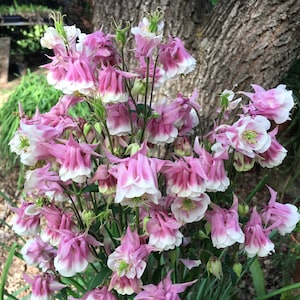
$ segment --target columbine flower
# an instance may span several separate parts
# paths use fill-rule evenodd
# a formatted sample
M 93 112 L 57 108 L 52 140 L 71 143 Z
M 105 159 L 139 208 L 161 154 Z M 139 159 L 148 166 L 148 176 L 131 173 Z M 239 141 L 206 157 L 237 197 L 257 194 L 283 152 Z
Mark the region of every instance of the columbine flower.
M 270 191 L 271 197 L 268 204 L 264 208 L 261 215 L 263 220 L 265 224 L 271 225 L 268 229 L 277 229 L 282 236 L 293 231 L 300 219 L 300 215 L 297 207 L 291 204 L 283 204 L 276 201 L 277 192 L 275 192 L 272 188 L 268 187 L 269 191 Z
M 288 91 L 286 88 L 286 85 L 279 85 L 275 88 L 267 90 L 258 85 L 252 85 L 255 92 L 251 93 L 242 92 L 246 95 L 251 99 L 252 103 L 245 107 L 245 111 L 253 115 L 261 115 L 266 117 L 269 119 L 274 120 L 276 124 L 281 124 L 290 119 L 289 114 L 294 105 L 294 99 L 293 101 L 292 91 Z
M 134 293 L 139 293 L 141 289 L 142 281 L 136 277 L 132 278 L 128 278 L 127 276 L 121 276 L 121 277 L 115 272 L 113 272 L 111 276 L 110 284 L 108 289 L 111 290 L 113 289 L 117 291 L 118 294 L 125 295 L 131 295 Z
M 172 143 L 178 135 L 178 129 L 173 125 L 178 121 L 179 113 L 178 109 L 176 110 L 173 106 L 162 103 L 163 104 L 154 105 L 153 110 L 154 108 L 154 113 L 155 117 L 151 118 L 147 125 L 146 130 L 146 134 L 147 140 L 151 143 L 155 144 L 159 144 Z
M 128 111 L 131 109 L 133 110 L 132 103 L 129 101 L 127 105 L 124 103 L 118 103 L 110 104 L 106 105 L 106 121 L 108 130 L 111 135 L 115 135 L 120 136 L 128 135 L 136 125 L 136 122 L 137 118 L 136 113 Z
M 119 70 L 109 65 L 102 68 L 98 75 L 98 90 L 101 97 L 102 102 L 106 104 L 109 103 L 113 103 L 128 102 L 128 95 L 124 87 L 124 83 L 125 79 L 132 78 L 137 75 Z
M 244 250 L 250 258 L 256 255 L 260 257 L 264 257 L 276 251 L 274 249 L 274 245 L 271 241 L 268 236 L 270 232 L 268 228 L 264 229 L 262 225 L 262 220 L 255 207 L 254 206 L 250 219 L 244 228 L 245 238 L 245 242 L 243 246 Z
M 73 213 L 69 212 L 63 212 L 60 208 L 56 207 L 54 203 L 52 203 L 51 207 L 43 207 L 41 211 L 41 215 L 46 219 L 47 223 L 46 228 L 42 231 L 41 236 L 44 241 L 49 242 L 54 245 L 58 245 L 61 237 L 60 230 L 70 230 L 77 231 L 77 227 L 73 221 Z
M 63 276 L 68 277 L 72 277 L 77 273 L 85 271 L 87 267 L 89 262 L 93 262 L 94 258 L 89 247 L 90 245 L 95 246 L 102 245 L 96 239 L 87 233 L 83 233 L 75 232 L 68 230 L 60 230 L 61 238 L 58 246 L 57 255 L 54 259 L 54 265 L 56 270 Z
M 117 179 L 117 185 L 115 202 L 124 205 L 128 205 L 132 207 L 138 206 L 149 202 L 158 203 L 158 199 L 160 198 L 161 194 L 158 188 L 157 173 L 160 169 L 158 161 L 147 157 L 146 155 L 147 149 L 145 142 L 141 147 L 139 151 L 134 154 L 130 157 L 123 159 L 119 159 L 108 154 L 108 156 L 111 162 L 119 163 L 111 171 L 112 175 Z
M 23 274 L 24 279 L 30 284 L 32 285 L 32 290 L 31 299 L 34 300 L 50 300 L 54 299 L 54 293 L 64 288 L 66 285 L 62 284 L 56 280 L 55 276 L 53 274 L 46 272 L 41 275 L 37 275 L 33 278 L 32 278 L 26 274 Z
M 110 292 L 109 292 L 107 287 L 105 286 L 101 287 L 99 287 L 92 290 L 88 292 L 81 298 L 76 298 L 70 297 L 70 300 L 117 300 L 117 298 Z
M 202 219 L 204 216 L 210 202 L 210 199 L 208 195 L 204 193 L 203 193 L 198 196 L 199 197 L 181 198 L 175 198 L 171 205 L 171 209 L 177 221 L 184 223 L 189 223 L 196 222 Z
M 198 280 L 191 281 L 191 282 L 172 284 L 171 277 L 171 270 L 167 275 L 157 286 L 152 284 L 142 286 L 143 291 L 139 293 L 135 296 L 134 300 L 164 300 L 169 299 L 176 300 L 180 300 L 180 298 L 177 294 L 184 292 L 187 287 L 190 286 L 196 282 Z
M 162 172 L 166 177 L 167 181 L 167 193 L 174 196 L 184 198 L 190 198 L 197 197 L 206 190 L 205 180 L 207 177 L 206 172 L 200 162 L 199 158 L 194 158 L 189 156 L 182 159 L 177 160 L 174 162 L 169 161 L 165 163 Z
M 160 51 L 159 52 L 159 58 L 161 62 L 166 73 L 166 78 L 176 78 L 182 74 L 187 74 L 194 70 L 196 65 L 196 61 L 186 50 L 182 42 L 179 38 L 170 38 L 168 44 L 163 44 L 159 46 Z
M 224 209 L 214 204 L 212 204 L 213 211 L 206 211 L 206 218 L 211 225 L 211 236 L 212 242 L 214 247 L 219 248 L 225 248 L 230 246 L 237 242 L 239 243 L 243 243 L 245 239 L 244 233 L 242 231 L 239 225 L 238 214 L 237 210 L 238 208 L 238 199 L 234 196 L 233 206 L 229 209 Z
M 26 173 L 26 179 L 24 185 L 24 191 L 28 194 L 36 196 L 40 196 L 45 195 L 51 199 L 54 198 L 58 201 L 64 201 L 68 199 L 66 195 L 64 195 L 64 190 L 60 183 L 60 179 L 58 175 L 55 171 L 50 170 L 51 167 L 49 162 L 44 167 L 32 170 L 28 170 Z
M 12 230 L 13 228 L 14 232 L 22 236 L 25 236 L 34 235 L 38 233 L 40 229 L 40 211 L 37 209 L 35 204 L 30 202 L 22 201 L 21 207 L 20 208 L 12 207 L 12 209 L 16 215 L 14 217 L 12 221 L 13 225 Z
M 59 175 L 62 181 L 67 181 L 71 179 L 75 182 L 79 183 L 83 183 L 90 175 L 92 166 L 91 159 L 91 155 L 99 155 L 92 150 L 98 146 L 84 143 L 79 143 L 74 140 L 71 134 L 69 140 L 60 140 L 65 144 L 55 144 L 55 147 L 51 147 L 49 150 L 61 165 L 59 171 Z
M 271 138 L 271 144 L 267 151 L 259 154 L 256 158 L 257 161 L 262 167 L 271 168 L 279 166 L 283 161 L 287 154 L 287 150 L 276 140 L 276 135 L 278 130 L 277 127 L 276 128 L 269 133 L 269 134 Z
M 183 236 L 179 229 L 181 225 L 173 216 L 169 216 L 166 211 L 159 210 L 155 209 L 150 209 L 150 218 L 146 224 L 146 231 L 149 236 L 149 245 L 151 245 L 157 249 L 161 251 L 165 251 L 173 249 L 177 246 L 181 245 L 183 238 Z
M 158 15 L 160 14 L 156 14 L 149 19 L 144 17 L 140 23 L 138 27 L 133 27 L 131 30 L 135 37 L 136 47 L 136 56 L 138 57 L 142 56 L 149 57 L 151 56 L 155 48 L 158 46 L 162 39 L 162 31 L 164 26 L 164 22 L 160 21 L 161 16 Z
M 53 260 L 56 254 L 56 249 L 55 249 L 47 243 L 43 241 L 42 240 L 39 236 L 36 236 L 36 237 L 27 241 L 20 251 L 22 255 L 25 262 L 29 265 L 35 265 L 35 266 L 39 265 L 44 271 L 50 268 Z
M 270 121 L 262 116 L 256 116 L 252 119 L 249 115 L 245 117 L 241 117 L 238 121 L 233 124 L 231 130 L 226 131 L 226 136 L 228 137 L 230 145 L 237 151 L 247 156 L 252 158 L 256 156 L 256 154 L 262 153 L 268 150 L 271 145 L 271 138 L 267 131 L 270 127 Z
M 141 244 L 139 235 L 135 230 L 133 233 L 128 225 L 126 233 L 123 237 L 121 241 L 121 245 L 115 249 L 113 253 L 108 256 L 107 265 L 110 269 L 117 273 L 119 277 L 125 276 L 132 279 L 136 278 L 140 279 L 146 267 L 146 263 L 144 259 L 149 255 L 151 251 L 155 248 L 145 244 Z
M 106 195 L 110 195 L 115 193 L 116 191 L 117 180 L 116 179 L 112 174 L 110 174 L 108 166 L 104 165 L 99 165 L 99 166 L 95 172 L 93 177 L 90 180 L 90 182 L 94 182 L 97 181 L 98 185 L 99 192 Z

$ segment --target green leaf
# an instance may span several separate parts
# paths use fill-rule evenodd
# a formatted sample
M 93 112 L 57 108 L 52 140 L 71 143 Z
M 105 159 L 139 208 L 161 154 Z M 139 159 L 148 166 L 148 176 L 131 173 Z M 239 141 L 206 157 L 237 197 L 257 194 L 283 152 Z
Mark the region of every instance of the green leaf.
M 90 282 L 89 281 L 88 288 L 86 289 L 91 290 L 95 288 L 101 284 L 104 280 L 110 273 L 110 270 L 106 268 L 103 268 L 100 272 L 96 274 Z
M 7 279 L 9 269 L 12 263 L 16 248 L 18 246 L 17 243 L 14 243 L 10 249 L 10 250 L 8 254 L 7 260 L 4 267 L 0 283 L 0 299 L 4 299 L 4 293 L 5 283 Z
M 250 266 L 250 270 L 254 287 L 257 295 L 258 297 L 262 296 L 266 294 L 265 286 L 265 282 L 263 272 L 259 262 L 257 258 L 256 258 Z

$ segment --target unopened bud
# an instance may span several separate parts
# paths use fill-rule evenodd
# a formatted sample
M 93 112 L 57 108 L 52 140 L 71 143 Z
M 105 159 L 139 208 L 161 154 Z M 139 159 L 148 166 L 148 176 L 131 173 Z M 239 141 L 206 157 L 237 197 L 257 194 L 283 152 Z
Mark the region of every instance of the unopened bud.
M 144 81 L 137 79 L 134 82 L 134 84 L 132 88 L 131 93 L 134 96 L 141 95 L 145 95 L 146 91 L 146 83 Z
M 84 210 L 82 213 L 82 218 L 83 222 L 87 227 L 88 228 L 90 227 L 95 218 L 95 215 L 93 211 L 89 210 Z
M 236 274 L 238 278 L 241 276 L 242 268 L 242 264 L 240 263 L 235 263 L 233 266 L 233 270 L 235 274 Z
M 223 274 L 222 269 L 222 265 L 220 259 L 216 257 L 211 257 L 208 262 L 206 267 L 208 272 L 212 274 L 218 279 L 220 280 L 222 278 Z
M 246 216 L 249 212 L 249 206 L 246 204 L 240 204 L 242 203 L 238 204 L 238 212 L 241 217 Z

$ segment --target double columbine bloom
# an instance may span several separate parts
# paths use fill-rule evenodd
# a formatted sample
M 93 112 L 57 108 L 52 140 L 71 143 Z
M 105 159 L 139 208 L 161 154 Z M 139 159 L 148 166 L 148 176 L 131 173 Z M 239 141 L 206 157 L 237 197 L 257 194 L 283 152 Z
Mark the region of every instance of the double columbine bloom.
M 294 102 L 291 94 L 283 84 L 269 91 L 253 84 L 254 93 L 241 92 L 243 98 L 236 99 L 233 91 L 226 90 L 222 93 L 218 116 L 211 131 L 203 132 L 200 116 L 201 112 L 196 89 L 188 98 L 179 92 L 176 98 L 156 99 L 156 92 L 165 81 L 173 83 L 182 76 L 187 76 L 195 67 L 195 60 L 177 36 L 164 41 L 162 15 L 159 11 L 142 19 L 139 25 L 131 30 L 136 44 L 134 53 L 136 66 L 127 66 L 122 53 L 129 27 L 122 29 L 118 26 L 116 36 L 99 31 L 85 35 L 75 26 L 63 26 L 62 20 L 55 20 L 55 27 L 49 27 L 41 41 L 42 46 L 53 50 L 54 55 L 45 67 L 48 71 L 48 82 L 65 94 L 50 111 L 42 114 L 38 111 L 29 119 L 20 107 L 20 126 L 10 143 L 11 148 L 28 168 L 25 178 L 23 198 L 20 207 L 12 207 L 15 214 L 13 228 L 19 235 L 32 237 L 20 250 L 27 264 L 40 267 L 42 273 L 33 278 L 25 275 L 26 281 L 32 285 L 32 299 L 53 299 L 55 293 L 67 287 L 60 282 L 75 282 L 79 278 L 81 288 L 72 299 L 118 299 L 118 295 L 133 295 L 134 299 L 178 299 L 181 292 L 192 293 L 195 282 L 204 276 L 194 276 L 207 271 L 220 279 L 223 273 L 217 250 L 237 245 L 248 257 L 269 255 L 275 249 L 269 235 L 276 229 L 281 235 L 290 233 L 299 221 L 300 216 L 295 205 L 276 202 L 276 192 L 269 187 L 271 198 L 268 204 L 251 208 L 240 216 L 238 194 L 234 193 L 232 179 L 233 166 L 237 172 L 250 170 L 256 164 L 269 168 L 280 165 L 288 152 L 279 142 L 277 125 L 287 121 Z M 91 112 L 77 118 L 68 112 L 77 108 L 79 103 L 89 108 Z M 192 277 L 188 276 L 190 268 L 198 268 Z M 232 115 L 231 111 L 239 109 L 242 113 Z M 202 253 L 213 253 L 209 259 Z M 209 251 L 200 248 L 208 244 Z

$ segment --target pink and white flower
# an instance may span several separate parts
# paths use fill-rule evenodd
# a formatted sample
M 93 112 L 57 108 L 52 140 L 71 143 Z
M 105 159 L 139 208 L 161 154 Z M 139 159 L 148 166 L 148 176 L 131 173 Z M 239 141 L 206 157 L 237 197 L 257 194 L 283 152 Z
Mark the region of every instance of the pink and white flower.
M 71 135 L 69 140 L 61 140 L 62 144 L 55 144 L 55 147 L 50 147 L 49 152 L 56 158 L 57 162 L 61 165 L 59 171 L 59 175 L 62 181 L 67 182 L 65 181 L 72 180 L 78 183 L 83 183 L 90 176 L 92 167 L 91 156 L 92 155 L 98 156 L 98 154 L 93 151 L 97 146 L 84 143 L 77 143 Z
M 175 217 L 177 221 L 181 222 L 182 224 L 196 222 L 201 220 L 204 216 L 209 204 L 210 204 L 210 199 L 208 195 L 204 193 L 203 193 L 198 196 L 199 197 L 181 198 L 175 198 L 172 203 L 171 206 L 171 210 Z
M 36 236 L 36 237 L 27 241 L 20 251 L 22 255 L 25 262 L 29 265 L 40 266 L 44 271 L 52 267 L 53 260 L 56 255 L 57 250 L 41 239 L 40 236 Z
M 290 119 L 289 116 L 290 112 L 294 105 L 294 99 L 293 101 L 292 91 L 286 90 L 286 85 L 280 84 L 275 88 L 267 90 L 258 85 L 253 84 L 252 86 L 255 92 L 253 93 L 241 92 L 246 95 L 251 99 L 252 103 L 245 107 L 245 111 L 253 115 L 260 115 L 264 116 L 269 119 L 274 120 L 276 124 L 281 124 Z
M 116 272 L 113 272 L 111 276 L 109 287 L 108 286 L 109 291 L 113 289 L 116 290 L 118 294 L 125 295 L 131 295 L 134 293 L 139 293 L 141 290 L 142 282 L 139 278 L 135 277 L 133 278 L 129 278 L 125 276 L 120 277 Z
M 212 242 L 214 247 L 218 248 L 225 248 L 230 246 L 237 242 L 240 243 L 244 243 L 245 237 L 243 232 L 240 227 L 239 222 L 239 218 L 237 210 L 238 206 L 238 199 L 234 196 L 233 206 L 229 209 L 224 209 L 220 207 L 215 204 L 211 204 L 213 211 L 206 211 L 206 218 L 211 225 L 211 236 Z
M 117 180 L 115 203 L 119 203 L 122 205 L 127 205 L 133 207 L 141 205 L 149 202 L 158 203 L 158 199 L 161 197 L 161 193 L 158 188 L 157 174 L 160 169 L 160 163 L 158 160 L 146 157 L 147 149 L 145 142 L 141 147 L 139 151 L 134 154 L 130 157 L 123 159 L 118 158 L 108 154 L 110 161 L 118 164 L 111 169 L 111 173 Z
M 138 57 L 142 56 L 149 57 L 151 56 L 153 52 L 162 40 L 162 33 L 164 25 L 162 21 L 158 23 L 157 21 L 155 25 L 150 18 L 150 21 L 148 18 L 144 17 L 138 26 L 131 29 L 132 34 L 135 36 L 136 48 L 136 56 Z
M 269 225 L 269 229 L 277 229 L 280 234 L 284 235 L 293 231 L 300 219 L 300 215 L 296 206 L 289 203 L 285 204 L 280 203 L 276 201 L 277 192 L 272 189 L 273 188 L 268 187 L 269 191 L 270 191 L 271 197 L 268 204 L 264 208 L 261 214 L 262 219 L 266 225 Z
M 171 270 L 167 275 L 157 286 L 152 284 L 142 286 L 143 291 L 142 291 L 135 296 L 134 300 L 163 300 L 167 299 L 174 300 L 180 300 L 180 298 L 178 294 L 184 292 L 186 288 L 194 284 L 197 280 L 191 281 L 191 282 L 172 284 L 171 277 Z
M 89 263 L 94 261 L 94 257 L 89 247 L 90 245 L 94 246 L 98 246 L 102 245 L 94 237 L 86 233 L 75 232 L 68 230 L 60 230 L 61 238 L 58 246 L 57 255 L 54 259 L 54 266 L 57 271 L 63 276 L 67 277 L 71 277 L 78 273 L 85 271 Z
M 126 232 L 126 234 L 122 237 L 120 246 L 116 248 L 114 252 L 108 256 L 107 265 L 111 270 L 117 273 L 119 277 L 125 276 L 131 279 L 136 278 L 140 279 L 146 267 L 146 263 L 145 259 L 150 253 L 155 248 L 149 245 L 141 244 L 140 237 L 136 231 L 132 232 L 128 225 Z
M 31 298 L 33 300 L 50 300 L 54 299 L 54 293 L 62 289 L 67 286 L 57 281 L 54 275 L 48 272 L 46 272 L 40 275 L 37 275 L 33 278 L 27 275 L 28 274 L 23 274 L 25 281 L 32 285 L 32 291 Z
M 27 236 L 34 235 L 38 233 L 40 229 L 40 210 L 38 209 L 37 208 L 35 204 L 31 202 L 22 201 L 20 208 L 14 207 L 11 208 L 15 214 L 12 221 L 13 225 L 12 229 L 16 233 L 22 236 Z
M 254 207 L 250 218 L 244 229 L 245 238 L 245 242 L 242 247 L 247 254 L 248 257 L 254 257 L 256 254 L 260 257 L 264 257 L 270 254 L 275 251 L 274 247 L 275 247 L 271 240 L 270 241 L 269 236 L 270 230 L 267 228 L 263 228 L 261 216 L 257 213 L 256 207 Z
M 160 251 L 166 251 L 174 248 L 181 245 L 183 240 L 183 236 L 179 229 L 182 224 L 177 221 L 173 216 L 168 215 L 168 213 L 164 211 L 160 210 L 153 208 L 155 209 L 150 209 L 150 217 L 146 224 L 146 231 L 149 237 L 148 245 L 151 245 Z
M 170 38 L 168 44 L 161 44 L 159 47 L 159 58 L 165 72 L 167 78 L 176 78 L 182 74 L 186 75 L 195 69 L 196 64 L 196 60 L 188 53 L 184 46 L 182 42 L 179 38 Z

